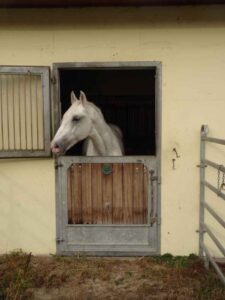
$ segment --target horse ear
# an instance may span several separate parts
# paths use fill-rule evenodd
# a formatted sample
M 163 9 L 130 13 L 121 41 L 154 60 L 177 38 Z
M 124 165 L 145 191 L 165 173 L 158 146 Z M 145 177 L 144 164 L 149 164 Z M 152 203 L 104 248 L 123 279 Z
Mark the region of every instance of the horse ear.
M 73 90 L 71 93 L 71 105 L 77 101 L 78 101 L 78 100 Z
M 87 99 L 85 93 L 82 91 L 80 91 L 80 95 L 79 99 L 84 106 L 87 102 Z

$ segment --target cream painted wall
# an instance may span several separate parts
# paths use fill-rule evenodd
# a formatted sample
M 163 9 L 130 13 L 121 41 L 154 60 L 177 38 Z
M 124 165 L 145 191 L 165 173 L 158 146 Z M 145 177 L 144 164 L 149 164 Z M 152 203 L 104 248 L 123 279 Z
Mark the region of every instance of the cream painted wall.
M 55 253 L 55 205 L 54 174 L 54 165 L 53 160 L 47 159 L 19 159 L 5 160 L 0 160 L 0 234 L 1 238 L 0 243 L 0 253 L 20 248 L 26 251 L 32 251 L 32 253 L 46 254 L 47 253 Z
M 201 123 L 209 123 L 211 135 L 225 138 L 225 120 L 224 116 L 225 104 L 225 6 L 208 6 L 210 7 L 160 8 L 139 8 L 52 10 L 36 10 L 0 11 L 0 65 L 44 65 L 51 66 L 54 62 L 119 61 L 162 61 L 162 67 L 162 214 L 161 243 L 162 253 L 187 254 L 198 251 L 198 236 L 196 232 L 198 228 L 199 200 L 199 171 L 196 166 L 199 162 L 199 131 Z M 19 247 L 37 253 L 55 252 L 55 228 L 54 169 L 52 160 L 5 160 L 0 162 L 1 187 L 0 192 L 0 224 L 1 238 L 0 251 L 4 252 Z M 173 150 L 175 146 L 180 156 L 176 163 L 176 170 L 172 169 Z M 225 216 L 225 207 L 222 203 L 215 208 Z M 213 157 L 221 150 L 214 146 Z M 223 231 L 217 229 L 225 244 Z M 214 249 L 214 255 L 220 254 Z M 212 227 L 217 226 L 211 222 Z M 219 198 L 214 200 L 219 203 Z

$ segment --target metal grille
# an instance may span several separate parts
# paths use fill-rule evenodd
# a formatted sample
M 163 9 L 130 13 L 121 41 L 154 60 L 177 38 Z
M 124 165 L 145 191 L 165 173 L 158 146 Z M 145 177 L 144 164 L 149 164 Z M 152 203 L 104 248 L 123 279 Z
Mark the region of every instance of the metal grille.
M 213 232 L 205 221 L 205 211 L 207 210 L 210 215 L 225 229 L 225 223 L 223 219 L 219 216 L 207 202 L 205 198 L 205 188 L 207 188 L 217 195 L 221 199 L 225 200 L 224 187 L 224 175 L 222 175 L 222 183 L 220 177 L 220 173 L 225 173 L 225 167 L 214 162 L 210 160 L 206 159 L 206 143 L 214 143 L 222 145 L 225 145 L 225 140 L 206 136 L 208 133 L 208 125 L 202 125 L 201 130 L 201 134 L 200 163 L 199 168 L 200 166 L 200 212 L 199 235 L 199 254 L 202 258 L 205 254 L 205 265 L 208 269 L 209 262 L 211 263 L 224 285 L 225 285 L 225 275 L 224 273 L 215 260 L 212 255 L 204 240 L 204 234 L 207 234 L 215 244 L 225 258 L 225 249 L 218 237 Z M 218 181 L 217 188 L 210 183 L 206 179 L 205 168 L 208 166 L 217 170 L 218 170 Z
M 0 133 L 0 157 L 15 157 L 38 156 L 49 156 L 50 129 L 49 88 L 49 72 L 48 68 L 32 67 L 33 68 L 19 67 L 0 67 L 0 124 L 1 128 Z

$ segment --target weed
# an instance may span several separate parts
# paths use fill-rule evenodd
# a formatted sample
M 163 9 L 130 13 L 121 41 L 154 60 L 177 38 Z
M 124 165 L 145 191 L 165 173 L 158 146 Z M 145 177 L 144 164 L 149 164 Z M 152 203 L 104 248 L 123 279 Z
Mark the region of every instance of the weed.
M 132 277 L 132 272 L 130 271 L 126 271 L 125 273 L 126 277 Z
M 217 276 L 213 271 L 206 272 L 203 264 L 196 255 L 192 254 L 188 256 L 173 256 L 169 253 L 161 256 L 153 257 L 144 257 L 140 259 L 130 260 L 120 260 L 112 258 L 89 258 L 77 255 L 70 257 L 52 255 L 49 257 L 36 257 L 19 250 L 0 257 L 0 300 L 19 300 L 32 299 L 32 295 L 42 290 L 46 291 L 46 295 L 55 295 L 53 291 L 61 293 L 61 299 L 101 299 L 151 299 L 165 299 L 220 300 L 225 299 L 224 294 L 224 289 Z M 48 299 L 60 299 L 54 296 Z M 74 293 L 79 296 L 74 297 Z
M 31 286 L 31 283 L 29 275 L 30 268 L 31 254 L 24 253 L 21 249 L 17 251 L 14 251 L 1 257 L 1 262 L 0 275 L 1 279 L 0 286 L 0 294 L 2 299 L 11 300 L 17 300 L 22 299 L 22 297 L 27 288 Z
M 195 263 L 199 261 L 199 257 L 198 256 L 194 254 L 190 254 L 189 256 L 173 256 L 172 254 L 168 253 L 165 254 L 161 256 L 155 256 L 154 259 L 159 263 L 163 263 L 169 265 L 169 266 L 177 268 L 177 269 L 186 268 L 190 267 L 193 263 Z

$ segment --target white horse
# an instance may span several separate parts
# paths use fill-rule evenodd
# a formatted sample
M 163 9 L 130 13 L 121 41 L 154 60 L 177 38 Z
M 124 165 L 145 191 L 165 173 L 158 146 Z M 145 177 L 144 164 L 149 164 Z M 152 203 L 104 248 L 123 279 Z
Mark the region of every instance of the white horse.
M 80 91 L 80 96 L 78 100 L 75 94 L 72 90 L 71 95 L 71 107 L 64 113 L 61 124 L 56 134 L 51 143 L 51 148 L 52 152 L 59 155 L 64 154 L 67 150 L 80 141 L 86 139 L 83 151 L 85 156 L 119 156 L 123 155 L 122 133 L 120 129 L 116 126 L 105 122 L 103 115 L 100 109 L 92 103 L 88 101 L 84 92 Z

